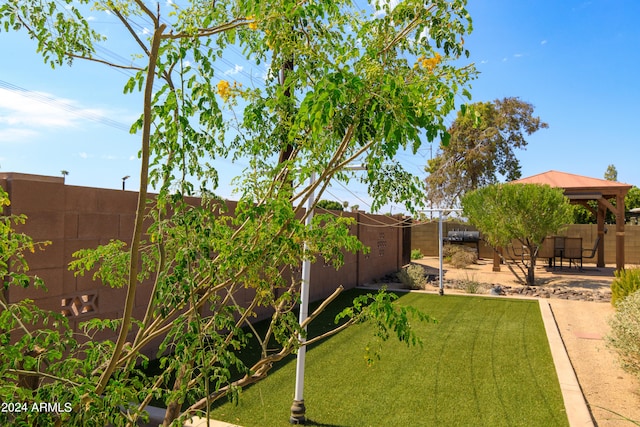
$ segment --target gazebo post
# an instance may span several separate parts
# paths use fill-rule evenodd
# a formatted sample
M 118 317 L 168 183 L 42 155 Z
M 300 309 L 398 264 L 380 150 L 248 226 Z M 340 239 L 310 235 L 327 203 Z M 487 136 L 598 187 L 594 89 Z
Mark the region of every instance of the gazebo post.
M 496 250 L 494 250 L 493 257 L 493 266 L 492 270 L 493 272 L 497 272 L 501 271 L 500 263 L 501 259 L 500 255 L 502 252 L 502 248 L 496 248 Z
M 619 192 L 616 196 L 616 269 L 621 270 L 625 268 L 625 253 L 624 249 L 625 225 L 625 206 L 624 195 Z
M 604 240 L 604 230 L 605 222 L 606 208 L 600 200 L 598 200 L 597 213 L 596 211 L 597 221 L 597 234 L 600 239 L 598 244 L 597 253 L 597 264 L 596 264 L 598 268 L 605 268 Z

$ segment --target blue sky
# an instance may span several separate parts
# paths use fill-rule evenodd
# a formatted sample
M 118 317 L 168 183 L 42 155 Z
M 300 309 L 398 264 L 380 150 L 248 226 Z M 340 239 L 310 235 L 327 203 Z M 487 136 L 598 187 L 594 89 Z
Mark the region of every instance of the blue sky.
M 548 0 L 533 2 L 506 0 L 469 0 L 468 8 L 473 20 L 474 32 L 464 40 L 481 75 L 470 85 L 474 101 L 487 101 L 515 95 L 535 106 L 535 111 L 549 126 L 528 138 L 529 146 L 516 154 L 521 161 L 523 177 L 552 169 L 601 178 L 609 164 L 616 165 L 619 181 L 640 186 L 638 131 L 635 125 L 639 115 L 640 84 L 637 79 L 640 51 L 639 2 L 635 0 Z M 122 88 L 128 77 L 125 73 L 94 64 L 78 62 L 71 68 L 62 67 L 52 71 L 35 52 L 35 44 L 22 33 L 1 33 L 0 37 L 3 65 L 0 69 L 0 171 L 58 175 L 62 169 L 69 171 L 66 184 L 121 189 L 123 176 L 130 175 L 126 188 L 136 189 L 140 165 L 136 158 L 140 139 L 123 130 L 137 117 L 140 110 L 140 94 L 122 95 Z M 326 197 L 350 202 L 368 210 L 366 191 L 358 186 L 346 189 L 336 185 Z M 425 144 L 416 156 L 405 152 L 399 157 L 412 172 L 425 176 L 423 166 L 437 147 Z M 217 64 L 218 73 L 240 81 L 249 79 L 249 71 L 238 66 L 237 58 L 229 57 Z M 218 164 L 223 175 L 222 185 L 216 193 L 232 199 L 227 177 L 244 166 L 223 162 Z M 110 36 L 115 27 L 107 17 L 95 14 L 95 23 Z M 121 40 L 114 38 L 102 54 L 108 57 L 119 49 Z M 402 206 L 388 206 L 384 211 L 402 212 Z

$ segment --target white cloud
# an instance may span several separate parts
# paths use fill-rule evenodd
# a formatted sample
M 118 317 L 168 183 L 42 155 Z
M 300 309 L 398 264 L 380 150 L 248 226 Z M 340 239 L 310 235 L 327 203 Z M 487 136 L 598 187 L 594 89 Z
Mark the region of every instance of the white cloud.
M 515 59 L 516 58 L 519 58 L 524 56 L 524 55 L 520 53 L 517 53 L 513 55 Z
M 87 158 L 91 157 L 88 153 L 84 152 L 80 152 L 79 154 L 78 152 L 79 157 L 83 159 L 87 159 Z
M 21 126 L 25 126 L 31 128 L 38 128 L 67 127 L 74 126 L 77 119 L 74 115 L 69 112 L 64 110 L 64 105 L 68 107 L 72 105 L 72 101 L 61 99 L 55 99 L 50 95 L 39 92 L 26 92 L 26 96 L 19 92 L 0 88 L 0 124 L 8 125 L 12 127 Z
M 393 11 L 394 8 L 398 5 L 400 0 L 374 0 L 375 6 L 376 6 L 381 10 L 376 10 L 374 13 L 374 17 L 378 18 L 383 16 L 386 15 L 385 6 L 388 7 L 389 11 Z
M 235 75 L 243 71 L 243 66 L 236 64 L 233 69 L 230 69 L 224 72 L 224 75 L 230 76 Z
M 542 45 L 544 45 L 548 43 L 549 42 L 545 39 L 546 40 L 543 40 L 539 43 Z
M 9 128 L 7 129 L 0 129 L 0 142 L 23 142 L 33 138 L 37 136 L 38 132 L 28 129 L 23 129 Z
M 429 26 L 425 26 L 425 27 L 422 31 L 419 36 L 419 40 L 424 40 L 425 38 L 428 43 L 430 40 L 430 30 Z
M 80 106 L 78 102 L 68 99 L 60 98 L 48 93 L 24 90 L 16 90 L 0 87 L 0 129 L 4 141 L 14 137 L 13 141 L 22 141 L 26 138 L 31 138 L 53 130 L 61 129 L 78 128 L 80 124 L 90 120 L 99 122 L 112 118 L 113 114 L 109 115 L 106 111 L 94 108 L 87 108 Z

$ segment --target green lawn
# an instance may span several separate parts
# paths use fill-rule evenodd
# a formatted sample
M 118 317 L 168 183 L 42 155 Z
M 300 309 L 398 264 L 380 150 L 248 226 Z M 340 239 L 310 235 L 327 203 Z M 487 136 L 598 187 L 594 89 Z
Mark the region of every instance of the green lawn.
M 418 308 L 438 319 L 436 324 L 422 323 L 415 325 L 423 341 L 423 347 L 408 348 L 393 339 L 383 344 L 382 359 L 371 366 L 365 365 L 364 348 L 372 339 L 372 329 L 366 325 L 354 326 L 307 351 L 305 391 L 308 425 L 325 426 L 561 426 L 568 425 L 560 390 L 537 301 L 474 297 L 429 295 L 412 293 L 401 296 L 398 301 Z M 295 361 L 291 359 L 267 378 L 242 392 L 238 406 L 226 403 L 213 410 L 212 417 L 244 426 L 289 426 L 289 410 L 292 402 L 295 377 Z M 357 291 L 351 291 L 345 296 L 352 299 Z

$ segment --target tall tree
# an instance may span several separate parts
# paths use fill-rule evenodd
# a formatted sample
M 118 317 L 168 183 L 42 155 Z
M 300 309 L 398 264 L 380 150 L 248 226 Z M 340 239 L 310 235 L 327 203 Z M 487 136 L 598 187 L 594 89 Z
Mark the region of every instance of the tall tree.
M 610 181 L 618 181 L 618 173 L 617 169 L 614 164 L 609 164 L 604 174 L 604 179 Z M 605 217 L 605 221 L 610 224 L 616 223 L 616 217 L 611 211 L 607 210 Z M 614 206 L 616 206 L 617 202 L 615 198 L 612 198 L 608 200 Z M 594 212 L 598 203 L 593 202 L 590 204 Z
M 614 164 L 609 164 L 607 168 L 604 175 L 604 179 L 606 180 L 613 181 L 617 181 L 618 177 L 618 173 L 616 168 Z
M 456 204 L 466 192 L 498 182 L 500 176 L 509 181 L 517 179 L 521 176 L 520 164 L 515 153 L 515 149 L 525 149 L 527 145 L 525 135 L 530 135 L 542 128 L 548 128 L 547 124 L 533 115 L 534 106 L 515 97 L 509 97 L 501 100 L 475 103 L 460 111 L 449 129 L 450 139 L 448 144 L 441 145 L 439 154 L 428 162 L 426 170 L 429 174 L 426 180 L 427 199 L 441 206 Z
M 529 263 L 524 277 L 520 277 L 517 270 L 512 269 L 515 275 L 529 285 L 535 285 L 535 268 L 538 251 L 546 236 L 556 233 L 559 229 L 570 221 L 572 213 L 569 201 L 564 195 L 561 189 L 551 187 L 547 185 L 527 184 L 495 184 L 466 193 L 462 199 L 463 215 L 482 232 L 484 240 L 496 249 L 499 247 L 506 248 L 515 240 L 525 247 L 529 255 Z
M 373 2 L 369 12 L 346 0 L 302 2 L 288 0 L 157 2 L 149 1 L 79 1 L 9 0 L 0 4 L 0 29 L 23 31 L 37 42 L 37 50 L 52 67 L 84 60 L 136 73 L 125 86 L 125 93 L 141 91 L 140 117 L 131 128 L 140 135 L 140 189 L 132 241 L 115 243 L 79 252 L 73 266 L 79 274 L 91 271 L 106 285 L 127 290 L 122 319 L 93 320 L 84 327 L 88 334 L 110 328 L 117 332 L 116 342 L 69 344 L 69 328 L 57 329 L 14 344 L 0 340 L 0 389 L 2 401 L 55 400 L 72 403 L 74 411 L 58 414 L 20 413 L 25 424 L 134 424 L 153 397 L 167 405 L 165 424 L 207 411 L 212 402 L 266 376 L 272 366 L 299 347 L 302 329 L 292 311 L 299 298 L 300 280 L 282 273 L 296 268 L 305 259 L 323 258 L 339 267 L 344 251 L 366 250 L 349 232 L 350 219 L 329 214 L 315 216 L 312 228 L 305 227 L 305 204 L 314 191 L 319 199 L 333 178 L 348 182 L 351 176 L 340 170 L 354 159 L 368 166 L 363 179 L 370 187 L 374 210 L 388 202 L 400 202 L 413 209 L 422 199 L 419 180 L 405 171 L 394 157 L 400 148 L 419 149 L 423 132 L 431 141 L 446 134 L 445 118 L 455 107 L 456 94 L 474 74 L 473 67 L 459 67 L 455 61 L 466 54 L 463 37 L 472 27 L 463 0 Z M 224 202 L 207 196 L 199 206 L 189 205 L 183 197 L 193 194 L 214 195 L 218 173 L 209 160 L 220 158 L 243 159 L 250 165 L 235 179 L 240 197 L 235 212 L 228 213 Z M 393 304 L 388 294 L 375 295 L 376 304 L 355 303 L 346 325 L 368 318 L 411 342 L 405 310 Z M 274 313 L 267 331 L 257 339 L 262 355 L 254 365 L 245 367 L 235 352 L 248 342 L 244 329 L 258 306 L 269 306 Z M 236 55 L 239 46 L 246 55 L 247 66 L 268 64 L 265 79 L 251 87 L 242 86 L 217 71 L 219 62 Z M 105 38 L 92 27 L 102 21 L 87 18 L 87 13 L 100 13 L 111 22 L 110 35 L 119 30 L 133 42 L 121 43 L 117 58 L 132 57 L 134 62 L 110 63 L 95 54 Z M 158 337 L 165 337 L 160 351 L 173 351 L 160 359 L 165 372 L 152 377 L 137 374 L 136 363 L 144 360 L 141 349 Z M 133 305 L 144 279 L 150 280 L 153 291 L 143 318 L 134 318 Z M 19 365 L 21 374 L 48 378 L 34 391 L 14 383 Z M 233 297 L 240 288 L 255 289 L 255 299 L 240 306 Z M 3 328 L 24 322 L 22 305 L 14 317 L 0 316 Z M 33 363 L 33 346 L 43 349 L 48 364 Z M 159 194 L 151 202 L 146 194 L 151 185 Z M 66 348 L 68 356 L 60 360 L 61 348 Z M 232 368 L 243 374 L 232 378 Z M 322 337 L 307 337 L 308 344 Z

